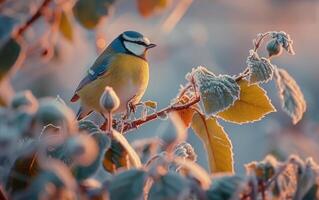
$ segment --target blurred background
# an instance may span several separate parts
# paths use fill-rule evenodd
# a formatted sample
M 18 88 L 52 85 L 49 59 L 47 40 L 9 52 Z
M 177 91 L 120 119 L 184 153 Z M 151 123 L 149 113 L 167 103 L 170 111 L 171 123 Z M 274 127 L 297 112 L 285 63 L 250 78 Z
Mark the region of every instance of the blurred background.
M 88 31 L 71 17 L 73 33 L 72 40 L 67 40 L 60 34 L 56 35 L 54 48 L 46 49 L 53 42 L 46 38 L 40 42 L 47 43 L 39 48 L 28 48 L 25 62 L 21 66 L 19 70 L 10 77 L 12 88 L 5 83 L 1 85 L 9 95 L 11 90 L 17 91 L 29 89 L 38 97 L 59 95 L 71 107 L 76 111 L 80 105 L 71 103 L 69 100 L 82 77 L 104 47 L 124 30 L 135 30 L 145 34 L 158 46 L 151 51 L 148 57 L 150 64 L 150 82 L 143 100 L 157 100 L 159 108 L 166 107 L 176 95 L 181 84 L 185 83 L 185 76 L 192 68 L 200 65 L 205 66 L 216 74 L 238 74 L 246 68 L 246 59 L 252 46 L 252 41 L 258 33 L 275 30 L 287 32 L 294 41 L 295 57 L 286 53 L 282 56 L 274 58 L 272 62 L 277 65 L 288 70 L 290 74 L 294 77 L 304 93 L 308 108 L 302 121 L 293 126 L 289 117 L 281 111 L 276 87 L 273 82 L 263 85 L 270 97 L 278 112 L 270 114 L 261 121 L 243 125 L 237 125 L 221 121 L 233 144 L 236 173 L 244 173 L 244 164 L 254 160 L 261 160 L 267 153 L 272 153 L 280 158 L 284 158 L 291 153 L 297 153 L 303 156 L 313 156 L 318 163 L 319 137 L 319 88 L 318 84 L 319 78 L 318 62 L 319 58 L 319 2 L 315 0 L 244 0 L 240 1 L 226 0 L 179 0 L 173 1 L 164 8 L 150 16 L 145 17 L 138 10 L 136 1 L 126 0 L 117 0 L 109 11 L 107 18 L 93 31 Z M 0 4 L 0 13 L 14 17 L 18 22 L 24 22 L 42 1 L 38 0 L 8 0 Z M 153 137 L 165 131 L 172 131 L 170 122 L 158 120 L 143 126 L 127 135 L 129 140 L 133 141 L 138 138 Z M 45 20 L 40 19 L 25 34 L 26 44 L 36 43 L 40 35 L 48 29 Z M 188 140 L 194 147 L 199 156 L 197 161 L 207 169 L 207 160 L 201 141 L 189 130 Z M 266 54 L 261 50 L 262 55 Z

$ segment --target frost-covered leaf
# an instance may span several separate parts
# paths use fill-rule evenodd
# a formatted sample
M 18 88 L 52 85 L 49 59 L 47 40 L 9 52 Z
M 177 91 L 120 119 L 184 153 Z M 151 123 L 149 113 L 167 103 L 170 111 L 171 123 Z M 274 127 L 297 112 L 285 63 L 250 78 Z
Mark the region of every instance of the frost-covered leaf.
M 248 174 L 255 174 L 257 179 L 260 181 L 267 181 L 274 176 L 279 167 L 281 166 L 279 162 L 273 156 L 269 155 L 262 161 L 260 162 L 254 162 L 256 161 L 246 164 L 245 167 L 246 169 Z
M 178 157 L 174 159 L 174 162 L 181 168 L 179 169 L 183 171 L 183 174 L 190 175 L 192 176 L 190 177 L 195 177 L 196 179 L 200 184 L 203 189 L 208 189 L 211 183 L 210 175 L 200 166 L 196 163 L 188 159 L 187 160 L 179 157 Z
M 218 113 L 218 116 L 227 121 L 240 124 L 245 123 L 261 120 L 266 114 L 276 111 L 266 93 L 262 88 L 255 84 L 253 85 L 249 85 L 248 81 L 244 80 L 239 81 L 240 89 L 240 95 L 239 99 L 235 102 L 233 106 L 222 112 Z
M 295 200 L 299 199 L 303 199 L 312 188 L 316 184 L 317 184 L 318 169 L 319 169 L 317 164 L 311 159 L 313 158 L 308 158 L 305 163 L 305 165 L 302 165 L 298 166 L 297 183 L 297 188 L 293 199 Z
M 112 173 L 114 173 L 117 169 L 121 168 L 125 168 L 128 169 L 132 167 L 136 167 L 137 168 L 141 166 L 141 162 L 139 156 L 128 142 L 124 136 L 118 132 L 114 130 L 113 131 L 113 138 L 110 149 L 108 149 L 104 156 L 103 165 L 106 170 Z
M 192 124 L 192 128 L 194 131 L 200 138 L 204 144 L 207 152 L 210 169 L 211 173 L 222 172 L 233 172 L 234 170 L 232 146 L 231 142 L 227 135 L 222 126 L 220 126 L 216 119 L 212 117 L 206 120 L 205 117 L 200 115 L 201 114 L 196 113 L 193 118 Z
M 148 139 L 144 139 L 136 140 L 132 142 L 132 146 L 138 154 L 141 159 L 142 163 L 146 163 L 149 159 L 150 158 L 156 154 L 158 147 L 160 144 L 160 140 L 156 138 L 150 138 L 152 139 L 146 138 Z
M 10 193 L 14 193 L 25 190 L 30 184 L 30 181 L 27 180 L 31 180 L 37 176 L 40 172 L 40 167 L 38 161 L 38 157 L 37 157 L 35 152 L 29 154 L 18 157 L 11 169 L 6 184 L 6 190 Z M 25 177 L 24 179 L 19 178 L 20 176 Z
M 250 84 L 260 83 L 264 83 L 267 82 L 272 79 L 273 75 L 273 67 L 269 60 L 270 59 L 263 58 L 259 58 L 258 54 L 252 50 L 250 50 L 250 54 L 248 57 L 246 62 L 248 66 L 249 72 L 250 73 L 248 78 Z
M 302 118 L 303 115 L 306 110 L 306 103 L 303 94 L 300 89 L 298 85 L 295 81 L 289 74 L 286 70 L 278 68 L 276 68 L 275 72 L 275 76 L 277 85 L 279 92 L 279 96 L 282 103 L 282 107 L 285 112 L 292 118 L 292 122 L 295 124 L 299 122 Z
M 170 116 L 171 121 L 175 128 L 175 130 L 173 131 L 164 131 L 161 135 L 160 137 L 162 141 L 162 144 L 163 150 L 169 151 L 173 150 L 172 148 L 177 144 L 185 140 L 186 138 L 186 134 L 187 130 L 183 122 L 179 116 L 175 113 L 171 113 Z
M 238 192 L 242 189 L 245 183 L 243 179 L 243 178 L 236 176 L 224 176 L 214 179 L 213 179 L 211 187 L 206 192 L 208 200 L 223 200 L 240 199 L 239 196 Z
M 64 11 L 62 11 L 61 16 L 59 27 L 60 34 L 61 33 L 64 37 L 64 38 L 71 42 L 73 41 L 73 35 L 74 35 L 72 23 L 71 23 L 69 15 Z
M 127 199 L 134 200 L 138 200 L 142 199 L 143 195 L 144 186 L 148 177 L 147 173 L 143 170 L 131 169 L 132 170 L 125 171 L 114 176 L 110 185 L 109 191 L 110 195 L 110 200 L 123 200 Z
M 74 119 L 75 119 L 75 115 L 73 111 L 68 107 L 62 103 L 53 98 L 44 98 L 39 100 L 39 108 L 36 113 L 35 115 L 35 119 L 39 126 L 43 127 L 44 126 L 51 124 L 58 127 L 62 127 L 69 131 L 70 134 L 73 134 L 77 129 L 77 125 Z
M 153 185 L 152 185 L 148 195 L 148 199 L 151 200 L 166 200 L 185 199 L 189 195 L 190 191 L 189 185 L 188 184 L 187 179 L 181 176 L 177 173 L 172 172 L 168 172 L 167 174 L 162 176 L 154 181 Z
M 292 46 L 293 42 L 293 40 L 289 37 L 291 36 L 283 31 L 277 32 L 275 31 L 271 33 L 272 38 L 276 39 L 277 42 L 282 45 L 283 48 L 289 53 L 293 55 L 295 54 L 295 53 Z
M 200 66 L 195 69 L 194 68 L 190 74 L 188 74 L 186 78 L 190 81 L 194 78 L 195 83 L 198 87 L 201 98 L 201 102 L 205 112 L 208 116 L 224 110 L 231 106 L 236 100 L 239 96 L 240 90 L 238 85 L 235 80 L 231 77 L 227 75 L 222 75 L 216 76 L 211 72 L 204 67 Z
M 194 149 L 191 144 L 190 144 L 186 142 L 182 142 L 176 146 L 174 151 L 174 155 L 181 158 L 190 160 L 195 162 L 197 159 L 197 154 L 196 154 Z
M 158 11 L 162 10 L 167 7 L 168 7 L 171 1 L 172 0 L 137 0 L 137 4 L 139 13 L 144 17 L 148 17 L 152 15 Z
M 93 29 L 98 25 L 102 18 L 108 15 L 110 9 L 115 1 L 116 0 L 78 0 L 74 6 L 73 11 L 75 18 L 79 21 L 81 25 L 88 29 Z
M 23 91 L 16 93 L 11 102 L 11 105 L 10 105 L 13 109 L 17 109 L 31 112 L 35 112 L 38 108 L 38 102 L 30 90 L 25 90 L 27 91 Z
M 93 133 L 99 131 L 101 131 L 98 125 L 96 125 L 93 121 L 87 120 L 81 120 L 81 122 L 80 120 L 78 124 L 79 128 L 79 131 L 87 131 L 89 133 Z
M 91 136 L 97 142 L 98 146 L 98 154 L 95 159 L 90 165 L 86 166 L 75 166 L 72 170 L 73 173 L 75 177 L 78 181 L 80 180 L 84 180 L 88 178 L 97 172 L 98 169 L 102 164 L 105 153 L 109 148 L 111 144 L 111 140 L 105 133 L 99 132 L 94 132 L 96 133 L 92 133 Z

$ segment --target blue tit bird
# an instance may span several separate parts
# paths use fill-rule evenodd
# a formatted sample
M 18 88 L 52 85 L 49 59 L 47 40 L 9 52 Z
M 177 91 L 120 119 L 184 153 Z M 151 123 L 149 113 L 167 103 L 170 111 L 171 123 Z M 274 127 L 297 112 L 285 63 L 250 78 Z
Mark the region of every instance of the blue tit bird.
M 146 58 L 148 50 L 156 46 L 155 44 L 151 43 L 149 39 L 140 33 L 133 31 L 126 31 L 121 34 L 115 39 L 109 45 L 96 60 L 92 66 L 88 69 L 87 73 L 80 83 L 75 91 L 74 95 L 71 99 L 71 102 L 75 102 L 80 99 L 81 101 L 81 106 L 77 115 L 78 120 L 82 119 L 94 111 L 101 113 L 102 109 L 100 106 L 100 98 L 106 86 L 112 87 L 120 99 L 120 105 L 118 109 L 113 112 L 116 113 L 128 112 L 128 106 L 137 104 L 141 99 L 148 85 L 149 77 L 149 66 Z

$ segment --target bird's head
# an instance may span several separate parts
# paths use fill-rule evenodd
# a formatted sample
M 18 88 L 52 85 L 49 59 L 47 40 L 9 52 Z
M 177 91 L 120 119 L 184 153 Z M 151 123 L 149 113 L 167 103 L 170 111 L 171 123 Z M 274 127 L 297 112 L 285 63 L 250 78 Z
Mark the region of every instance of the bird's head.
M 119 38 L 121 41 L 123 46 L 128 52 L 133 54 L 137 56 L 144 57 L 146 52 L 150 49 L 156 46 L 155 44 L 151 43 L 149 39 L 140 33 L 133 31 L 125 31 L 127 32 L 123 32 L 119 37 Z

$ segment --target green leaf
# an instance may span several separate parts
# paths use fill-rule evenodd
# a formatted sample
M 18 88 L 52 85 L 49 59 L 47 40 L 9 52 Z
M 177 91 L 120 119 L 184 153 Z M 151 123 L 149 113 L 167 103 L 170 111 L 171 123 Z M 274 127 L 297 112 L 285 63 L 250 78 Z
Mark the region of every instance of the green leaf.
M 204 144 L 207 152 L 210 169 L 211 173 L 222 172 L 234 172 L 232 146 L 231 142 L 223 128 L 219 124 L 215 118 L 211 118 L 205 119 L 205 117 L 197 113 L 193 116 L 192 127 L 194 131 L 200 138 Z
M 137 200 L 142 199 L 143 195 L 144 186 L 148 177 L 147 173 L 143 170 L 131 169 L 132 170 L 125 171 L 114 176 L 110 185 L 109 191 L 111 200 L 127 200 L 125 199 L 133 200 Z
M 19 43 L 15 40 L 11 38 L 5 42 L 4 43 L 4 44 L 0 46 L 0 58 L 1 62 L 0 63 L 0 81 L 7 75 L 10 70 L 15 64 L 20 57 L 21 53 L 21 47 Z
M 109 14 L 109 10 L 114 2 L 116 0 L 78 0 L 74 6 L 73 11 L 75 18 L 79 21 L 81 25 L 88 29 L 93 29 L 98 25 L 102 18 L 108 15 Z
M 61 14 L 60 24 L 59 25 L 59 29 L 60 33 L 64 36 L 64 38 L 71 42 L 73 41 L 73 33 L 74 35 L 72 24 L 70 20 L 69 15 L 65 12 L 63 11 Z
M 225 120 L 235 123 L 241 124 L 260 120 L 267 114 L 271 113 L 276 111 L 267 95 L 266 91 L 262 89 L 262 88 L 255 84 L 250 86 L 248 82 L 244 79 L 239 82 L 240 88 L 240 96 L 238 100 L 230 107 L 226 110 L 222 112 L 218 113 L 218 116 Z
M 231 106 L 236 100 L 239 96 L 239 87 L 235 80 L 231 77 L 227 75 L 222 75 L 216 76 L 211 72 L 204 67 L 200 66 L 193 70 L 186 78 L 190 81 L 194 80 L 199 90 L 201 98 L 201 102 L 205 112 L 208 115 L 212 115 L 216 113 L 224 110 Z
M 174 172 L 168 172 L 167 174 L 162 176 L 158 179 L 154 180 L 154 182 L 149 192 L 148 197 L 149 200 L 167 200 L 182 199 L 186 199 L 190 193 L 190 190 L 188 182 L 185 178 Z
M 239 195 L 237 193 L 239 192 L 243 185 L 244 181 L 241 177 L 235 176 L 223 176 L 212 180 L 212 184 L 213 183 L 207 192 L 206 192 L 208 200 L 222 200 L 239 199 Z
M 307 106 L 302 92 L 295 80 L 292 78 L 286 70 L 278 68 L 276 68 L 275 72 L 275 76 L 277 85 L 279 92 L 279 96 L 282 103 L 282 108 L 292 119 L 293 124 L 295 124 L 299 122 L 302 118 Z

